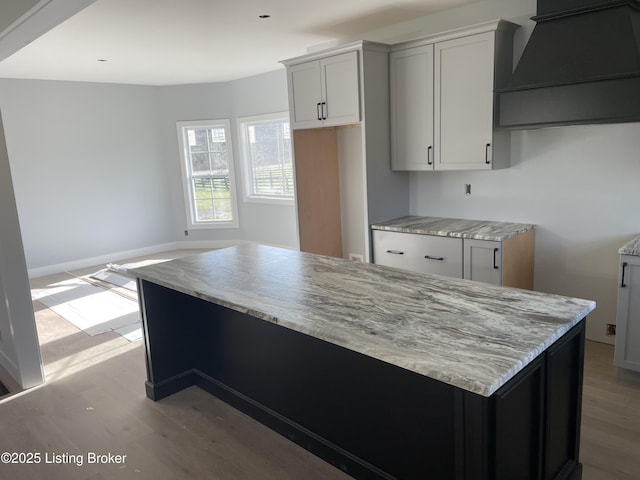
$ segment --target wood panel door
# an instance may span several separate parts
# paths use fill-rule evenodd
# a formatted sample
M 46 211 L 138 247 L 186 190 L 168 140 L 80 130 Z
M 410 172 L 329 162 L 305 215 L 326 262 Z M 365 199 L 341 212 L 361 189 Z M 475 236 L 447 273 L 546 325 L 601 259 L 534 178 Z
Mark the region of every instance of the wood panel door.
M 342 239 L 337 132 L 335 128 L 320 128 L 322 129 L 294 130 L 295 164 L 299 238 L 301 251 L 343 258 Z

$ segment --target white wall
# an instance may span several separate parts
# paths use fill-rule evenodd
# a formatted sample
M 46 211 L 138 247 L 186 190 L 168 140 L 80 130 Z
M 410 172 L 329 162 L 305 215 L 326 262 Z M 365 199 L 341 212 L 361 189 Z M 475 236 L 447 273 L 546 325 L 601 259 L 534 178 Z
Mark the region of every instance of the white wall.
M 0 365 L 13 381 L 23 388 L 30 388 L 43 382 L 40 353 L 33 309 L 29 292 L 26 264 L 21 241 L 20 227 L 14 195 L 12 180 L 1 117 L 0 118 L 0 287 Z
M 66 82 L 17 80 L 0 80 L 0 105 L 4 113 L 8 149 L 13 175 L 19 215 L 22 223 L 24 246 L 29 268 L 35 268 L 165 243 L 172 240 L 171 217 L 166 214 L 171 208 L 171 200 L 167 194 L 168 182 L 159 142 L 157 118 L 157 90 L 152 87 Z
M 587 331 L 589 338 L 610 342 L 614 340 L 605 336 L 605 323 L 615 323 L 615 313 L 619 264 L 618 249 L 640 231 L 640 159 L 640 123 L 561 127 L 512 132 L 512 167 L 504 170 L 481 172 L 428 172 L 411 174 L 411 214 L 533 223 L 536 227 L 535 290 L 591 299 L 597 301 L 597 307 L 588 320 Z M 463 194 L 466 182 L 472 184 L 472 195 Z

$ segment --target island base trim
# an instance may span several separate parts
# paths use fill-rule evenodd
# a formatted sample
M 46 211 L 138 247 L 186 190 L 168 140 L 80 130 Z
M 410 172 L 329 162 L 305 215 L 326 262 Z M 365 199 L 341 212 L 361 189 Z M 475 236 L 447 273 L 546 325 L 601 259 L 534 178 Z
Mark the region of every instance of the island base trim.
M 259 422 L 337 468 L 358 479 L 371 480 L 397 480 L 397 478 L 385 472 L 300 425 L 281 415 L 238 391 L 196 369 L 192 369 L 157 383 L 145 382 L 147 397 L 154 401 L 158 401 L 191 386 L 198 387 Z

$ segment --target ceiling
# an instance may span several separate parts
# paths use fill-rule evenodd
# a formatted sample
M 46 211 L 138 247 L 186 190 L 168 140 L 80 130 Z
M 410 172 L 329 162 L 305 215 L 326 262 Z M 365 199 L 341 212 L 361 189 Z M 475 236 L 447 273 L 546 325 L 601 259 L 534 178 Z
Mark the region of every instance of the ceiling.
M 362 38 L 365 32 L 476 1 L 471 0 L 214 0 L 98 0 L 0 62 L 0 78 L 21 78 L 157 85 L 171 85 L 227 81 L 279 69 L 278 61 L 304 54 L 309 47 L 338 42 L 342 39 Z M 258 15 L 271 15 L 261 20 Z

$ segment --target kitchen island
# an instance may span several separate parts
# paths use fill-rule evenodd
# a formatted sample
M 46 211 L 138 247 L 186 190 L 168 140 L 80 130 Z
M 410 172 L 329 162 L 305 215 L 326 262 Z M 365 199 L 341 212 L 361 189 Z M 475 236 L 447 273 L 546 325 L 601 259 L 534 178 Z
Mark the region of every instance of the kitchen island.
M 582 475 L 578 456 L 585 316 L 596 307 L 594 302 L 376 266 L 259 245 L 243 245 L 132 270 L 138 279 L 146 349 L 147 395 L 155 401 L 191 385 L 198 385 L 357 478 L 394 479 L 577 479 Z

